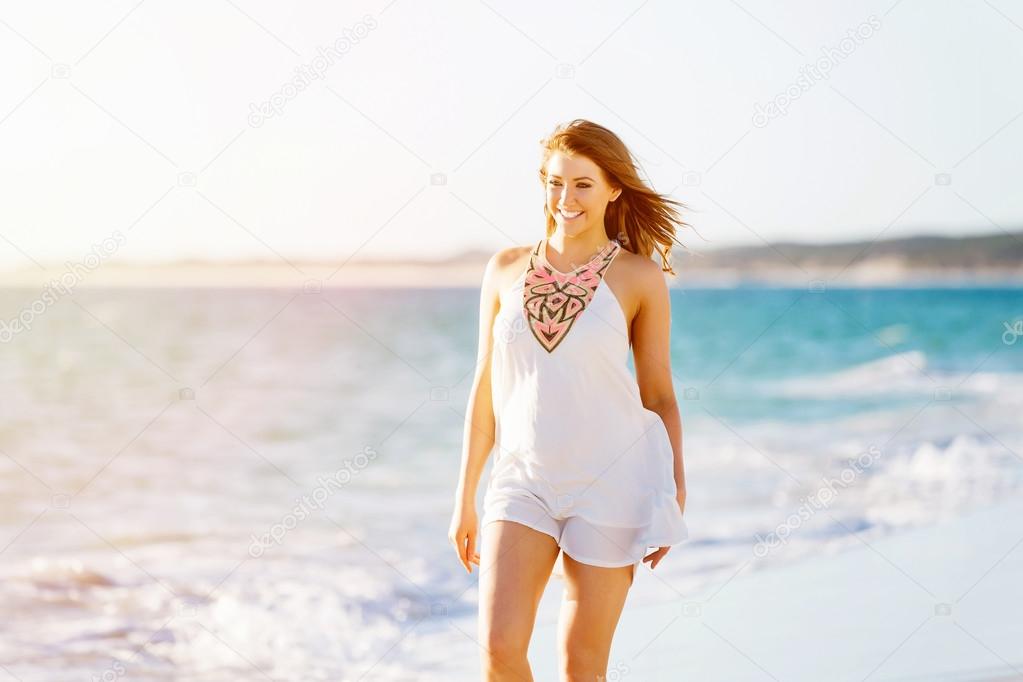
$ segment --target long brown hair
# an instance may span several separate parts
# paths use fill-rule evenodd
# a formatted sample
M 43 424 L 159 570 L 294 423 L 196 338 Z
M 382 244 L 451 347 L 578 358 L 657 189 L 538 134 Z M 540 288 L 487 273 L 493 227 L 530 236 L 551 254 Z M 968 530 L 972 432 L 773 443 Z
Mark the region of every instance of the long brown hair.
M 607 205 L 604 218 L 605 231 L 608 237 L 617 239 L 625 249 L 649 258 L 655 249 L 660 254 L 663 272 L 676 275 L 671 265 L 671 251 L 677 228 L 691 228 L 680 218 L 679 209 L 688 210 L 687 206 L 654 191 L 639 177 L 638 164 L 629 150 L 619 137 L 607 128 L 584 119 L 575 119 L 566 124 L 561 124 L 548 136 L 541 140 L 542 158 L 539 173 L 542 184 L 546 184 L 546 165 L 553 152 L 558 151 L 570 156 L 579 155 L 591 159 L 603 172 L 609 185 L 623 190 L 618 198 Z M 544 210 L 548 238 L 556 231 L 556 223 L 545 202 Z

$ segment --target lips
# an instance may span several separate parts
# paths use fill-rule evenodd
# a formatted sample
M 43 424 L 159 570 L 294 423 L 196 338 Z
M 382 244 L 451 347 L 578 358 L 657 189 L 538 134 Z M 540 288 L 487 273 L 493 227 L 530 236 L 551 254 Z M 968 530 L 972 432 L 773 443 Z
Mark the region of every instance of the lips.
M 560 208 L 557 210 L 564 219 L 569 220 L 579 217 L 584 212 L 578 211 L 570 212 Z

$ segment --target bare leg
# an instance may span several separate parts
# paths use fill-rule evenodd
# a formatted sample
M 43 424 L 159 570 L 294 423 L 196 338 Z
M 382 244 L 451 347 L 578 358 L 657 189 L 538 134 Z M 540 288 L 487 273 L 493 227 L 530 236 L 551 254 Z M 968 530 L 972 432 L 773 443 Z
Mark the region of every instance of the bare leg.
M 598 567 L 581 563 L 564 554 L 563 559 L 565 575 L 565 590 L 559 618 L 559 637 L 560 679 L 564 682 L 603 682 L 606 677 L 612 639 L 634 577 L 634 565 L 617 568 Z
M 486 524 L 481 531 L 481 542 L 479 585 L 479 637 L 483 650 L 481 654 L 483 678 L 486 682 L 533 681 L 527 658 L 528 647 L 535 622 L 536 611 L 560 549 L 552 536 L 516 522 L 500 520 Z

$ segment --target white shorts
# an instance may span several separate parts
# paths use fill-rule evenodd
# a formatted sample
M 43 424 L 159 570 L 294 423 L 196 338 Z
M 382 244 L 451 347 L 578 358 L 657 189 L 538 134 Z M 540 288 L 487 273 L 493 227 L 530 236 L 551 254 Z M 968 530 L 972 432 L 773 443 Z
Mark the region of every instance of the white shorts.
M 621 567 L 640 563 L 649 552 L 647 547 L 639 544 L 641 529 L 598 526 L 577 515 L 559 516 L 551 514 L 547 506 L 539 499 L 524 490 L 520 496 L 499 495 L 497 499 L 487 499 L 484 503 L 485 510 L 481 522 L 481 528 L 494 521 L 507 520 L 518 522 L 553 537 L 563 552 L 578 562 L 599 567 Z M 561 574 L 557 566 L 554 573 Z

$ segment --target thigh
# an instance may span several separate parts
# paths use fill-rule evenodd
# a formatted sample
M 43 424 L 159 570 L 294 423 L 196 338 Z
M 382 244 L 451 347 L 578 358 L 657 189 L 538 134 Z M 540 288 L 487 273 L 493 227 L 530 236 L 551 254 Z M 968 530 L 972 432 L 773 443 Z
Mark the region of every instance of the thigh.
M 579 562 L 564 554 L 563 559 L 565 578 L 565 588 L 559 621 L 559 649 L 562 660 L 575 669 L 596 670 L 601 674 L 606 670 L 612 639 L 634 578 L 635 564 L 613 568 L 593 566 Z
M 498 645 L 514 648 L 527 647 L 533 628 L 537 609 L 560 549 L 552 536 L 515 521 L 497 520 L 486 524 L 482 529 L 479 574 L 479 632 L 483 646 Z

